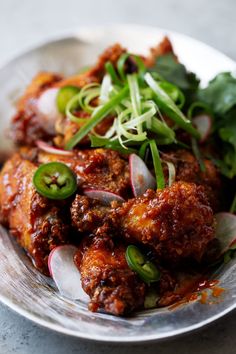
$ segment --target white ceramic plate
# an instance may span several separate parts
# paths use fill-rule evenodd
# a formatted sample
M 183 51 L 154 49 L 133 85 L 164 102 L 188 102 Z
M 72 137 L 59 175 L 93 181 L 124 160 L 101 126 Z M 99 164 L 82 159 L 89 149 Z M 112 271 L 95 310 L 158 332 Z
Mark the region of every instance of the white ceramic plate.
M 148 311 L 137 314 L 130 318 L 120 318 L 99 313 L 95 314 L 89 312 L 85 303 L 80 301 L 74 302 L 61 297 L 58 293 L 50 279 L 43 276 L 34 269 L 22 250 L 1 230 L 2 236 L 0 240 L 0 300 L 25 317 L 39 324 L 62 333 L 86 339 L 111 342 L 142 342 L 166 338 L 198 328 L 219 318 L 236 307 L 236 265 L 233 261 L 224 268 L 218 275 L 222 286 L 227 289 L 220 301 L 213 305 L 203 304 L 197 301 L 172 310 L 167 308 Z M 208 46 L 187 36 L 156 28 L 124 25 L 100 28 L 84 28 L 62 36 L 58 39 L 48 40 L 43 44 L 19 56 L 0 69 L 0 84 L 1 88 L 0 105 L 0 144 L 1 150 L 10 150 L 11 144 L 3 134 L 9 124 L 10 118 L 14 110 L 13 103 L 23 91 L 26 85 L 39 70 L 59 71 L 68 74 L 72 74 L 85 65 L 93 63 L 104 48 L 115 42 L 119 42 L 133 52 L 145 54 L 150 46 L 154 46 L 167 34 L 173 43 L 176 52 L 180 60 L 191 70 L 197 73 L 204 85 L 220 71 L 235 71 L 236 63 L 224 55 Z

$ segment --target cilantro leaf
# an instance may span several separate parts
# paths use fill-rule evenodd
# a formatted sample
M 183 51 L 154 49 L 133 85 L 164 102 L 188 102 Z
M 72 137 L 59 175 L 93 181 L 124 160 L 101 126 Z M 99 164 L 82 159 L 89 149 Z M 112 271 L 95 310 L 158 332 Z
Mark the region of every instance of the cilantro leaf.
M 225 72 L 217 75 L 209 84 L 205 89 L 200 89 L 197 95 L 199 100 L 210 106 L 214 114 L 213 119 L 213 130 L 216 138 L 219 139 L 220 145 L 219 147 L 221 152 L 221 161 L 218 160 L 218 164 L 221 172 L 229 178 L 236 176 L 236 78 L 233 77 L 231 73 Z
M 226 73 L 221 73 L 216 76 L 209 84 L 207 88 L 199 90 L 198 96 L 200 100 L 208 104 L 213 110 L 216 115 L 221 116 L 221 119 L 225 117 L 223 116 L 230 111 L 236 104 L 236 79 L 228 72 L 224 72 Z
M 199 80 L 195 74 L 187 71 L 186 67 L 182 64 L 176 61 L 174 54 L 169 54 L 158 57 L 156 60 L 155 66 L 150 70 L 159 74 L 162 78 L 171 83 L 175 85 L 183 91 L 187 95 L 194 93 L 198 88 L 199 84 Z

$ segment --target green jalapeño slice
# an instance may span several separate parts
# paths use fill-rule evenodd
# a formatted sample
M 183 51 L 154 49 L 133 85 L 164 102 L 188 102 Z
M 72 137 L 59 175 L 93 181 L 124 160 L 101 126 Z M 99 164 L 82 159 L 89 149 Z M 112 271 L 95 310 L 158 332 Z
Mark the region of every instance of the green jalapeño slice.
M 60 200 L 65 199 L 74 194 L 77 188 L 76 178 L 75 178 L 74 174 L 69 167 L 62 163 L 56 162 L 49 162 L 51 163 L 42 164 L 36 171 L 33 177 L 33 183 L 38 193 L 47 198 L 56 200 Z
M 80 91 L 78 87 L 72 86 L 66 86 L 59 89 L 57 96 L 57 106 L 60 113 L 65 114 L 67 103 Z
M 146 258 L 140 251 L 137 247 L 133 245 L 129 245 L 127 248 L 125 256 L 126 256 L 126 260 L 130 268 L 136 272 L 143 281 L 149 284 L 153 282 L 157 282 L 160 278 L 160 273 L 155 264 L 147 260 Z

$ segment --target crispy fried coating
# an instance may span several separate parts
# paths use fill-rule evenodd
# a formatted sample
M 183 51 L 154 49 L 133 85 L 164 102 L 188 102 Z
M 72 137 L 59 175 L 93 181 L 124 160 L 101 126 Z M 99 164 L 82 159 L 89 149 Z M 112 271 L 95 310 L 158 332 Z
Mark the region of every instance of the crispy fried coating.
M 97 63 L 85 72 L 66 78 L 54 73 L 41 72 L 34 78 L 17 104 L 17 112 L 12 119 L 11 137 L 18 145 L 34 145 L 37 139 L 49 141 L 55 138 L 55 142 L 57 146 L 64 147 L 66 143 L 70 138 L 79 128 L 74 123 L 62 116 L 55 117 L 55 121 L 48 122 L 45 125 L 45 121 L 37 108 L 37 100 L 44 91 L 49 88 L 58 88 L 70 85 L 81 87 L 94 82 L 101 82 L 105 72 L 105 63 L 109 61 L 115 66 L 121 55 L 127 51 L 118 44 L 115 44 L 105 50 L 98 59 Z M 163 41 L 156 47 L 151 49 L 151 53 L 149 57 L 143 59 L 144 63 L 148 66 L 152 65 L 156 57 L 173 51 L 170 41 L 165 37 Z M 113 120 L 106 120 L 100 123 L 96 131 L 100 134 L 104 134 L 111 125 Z M 128 72 L 133 72 L 136 68 L 135 63 L 129 58 L 126 64 Z M 88 144 L 88 139 L 84 139 L 81 143 Z
M 101 226 L 102 226 L 108 222 L 109 224 L 110 213 L 109 215 L 110 208 L 101 204 L 98 200 L 89 198 L 86 196 L 82 196 L 77 194 L 75 199 L 72 204 L 71 209 L 71 217 L 73 224 L 79 232 L 91 234 Z
M 174 54 L 173 47 L 168 37 L 165 36 L 161 42 L 156 46 L 150 49 L 150 53 L 148 57 L 146 59 L 145 57 L 145 62 L 146 66 L 150 67 L 154 65 L 158 57 L 169 54 Z
M 88 150 L 74 150 L 72 156 L 63 156 L 50 154 L 40 151 L 38 159 L 40 163 L 48 163 L 46 162 L 56 161 L 64 163 L 72 169 L 77 177 L 78 184 L 81 189 L 85 189 L 89 188 L 107 190 L 122 195 L 126 195 L 130 188 L 130 178 L 128 161 L 124 158 L 120 156 L 118 152 L 107 149 L 92 149 Z
M 156 253 L 157 259 L 164 260 L 176 264 L 187 258 L 192 258 L 200 261 L 203 254 L 210 240 L 214 239 L 214 229 L 213 224 L 214 220 L 212 210 L 209 204 L 203 188 L 192 183 L 180 182 L 176 182 L 170 187 L 156 192 L 149 190 L 142 196 L 128 201 L 115 211 L 120 221 L 123 235 L 128 242 L 137 242 L 151 247 Z
M 209 243 L 214 237 L 214 223 L 213 212 L 210 206 L 203 187 L 192 183 L 180 182 L 176 182 L 170 187 L 156 192 L 152 190 L 148 190 L 143 196 L 131 199 L 120 206 L 114 205 L 109 207 L 101 206 L 101 202 L 77 195 L 72 205 L 71 214 L 74 226 L 81 232 L 88 232 L 95 235 L 101 234 L 104 230 L 111 232 L 118 238 L 124 237 L 127 242 L 140 244 L 149 247 L 154 253 L 157 261 L 163 260 L 172 264 L 178 264 L 190 258 L 200 261 Z
M 209 160 L 205 159 L 204 162 L 206 170 L 202 172 L 198 162 L 194 155 L 190 152 L 186 150 L 181 149 L 176 151 L 163 154 L 163 159 L 171 162 L 175 165 L 176 173 L 176 181 L 192 182 L 193 183 L 204 186 L 205 191 L 208 198 L 211 206 L 215 212 L 219 210 L 220 204 L 220 193 L 222 184 L 220 174 L 218 170 L 213 163 Z
M 108 48 L 99 58 L 96 64 L 86 72 L 64 79 L 60 75 L 53 73 L 41 72 L 35 76 L 23 95 L 18 102 L 17 107 L 17 112 L 12 119 L 11 137 L 16 143 L 21 145 L 25 144 L 30 145 L 34 145 L 36 140 L 42 139 L 47 141 L 55 137 L 57 132 L 56 128 L 60 122 L 56 121 L 61 119 L 59 116 L 55 122 L 50 122 L 53 124 L 45 124 L 45 120 L 43 120 L 37 109 L 37 105 L 36 103 L 38 98 L 46 89 L 54 87 L 63 87 L 68 85 L 72 85 L 82 87 L 92 82 L 100 82 L 104 74 L 104 66 L 106 61 L 110 61 L 114 64 L 120 56 L 125 50 L 118 44 Z M 66 128 L 66 131 L 62 133 L 67 135 L 67 141 L 70 131 L 76 126 L 68 120 L 66 124 L 62 126 Z M 102 122 L 98 130 L 100 133 L 104 130 Z
M 69 242 L 69 226 L 66 220 L 69 220 L 69 209 L 63 201 L 59 202 L 51 201 L 39 195 L 33 186 L 32 182 L 32 178 L 37 166 L 30 161 L 22 159 L 17 152 L 12 158 L 7 161 L 0 174 L 0 219 L 3 224 L 9 227 L 11 233 L 15 236 L 17 241 L 27 252 L 30 256 L 36 268 L 48 275 L 47 259 L 51 250 L 58 245 L 64 244 Z
M 108 236 L 101 237 L 96 237 L 86 243 L 78 253 L 75 259 L 77 265 L 81 273 L 82 286 L 85 292 L 90 296 L 91 300 L 88 308 L 92 311 L 96 311 L 99 309 L 103 309 L 108 313 L 115 315 L 125 315 L 143 306 L 145 296 L 146 286 L 139 278 L 129 267 L 125 258 L 125 246 L 119 243 L 115 244 L 113 240 Z
M 56 83 L 61 80 L 61 76 L 53 73 L 41 72 L 34 77 L 32 81 L 27 88 L 23 96 L 21 97 L 16 106 L 17 112 L 12 119 L 10 136 L 14 141 L 15 143 L 20 144 L 34 145 L 35 141 L 39 139 L 49 140 L 53 137 L 55 133 L 55 129 L 52 129 L 51 124 L 45 124 L 45 120 L 39 115 L 37 110 L 36 105 L 37 100 L 41 93 L 47 89 L 52 87 Z

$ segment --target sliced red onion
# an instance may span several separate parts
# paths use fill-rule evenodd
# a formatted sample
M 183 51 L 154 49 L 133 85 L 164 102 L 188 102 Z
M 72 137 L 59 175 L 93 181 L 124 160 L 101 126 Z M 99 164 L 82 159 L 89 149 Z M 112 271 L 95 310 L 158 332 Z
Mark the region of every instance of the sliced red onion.
M 77 250 L 76 246 L 70 245 L 62 245 L 64 246 L 59 246 L 53 249 L 50 254 L 48 260 L 48 265 L 50 273 L 61 295 L 73 300 L 77 300 L 88 301 L 89 298 L 82 288 L 80 272 L 78 270 L 74 262 L 74 256 Z
M 104 205 L 108 205 L 109 206 L 112 201 L 116 201 L 120 203 L 124 203 L 125 201 L 121 196 L 112 192 L 107 191 L 103 190 L 89 189 L 85 189 L 84 192 L 84 194 L 90 198 L 97 199 L 103 203 Z
M 209 115 L 203 114 L 196 116 L 193 118 L 193 122 L 200 134 L 201 138 L 200 142 L 201 141 L 202 142 L 206 141 L 206 140 L 210 134 L 212 126 L 212 119 Z
M 42 150 L 48 153 L 60 155 L 67 156 L 71 156 L 73 155 L 73 151 L 70 151 L 57 148 L 50 145 L 43 141 L 39 140 L 37 140 L 36 143 L 37 147 Z
M 224 253 L 234 244 L 236 243 L 236 215 L 230 213 L 224 212 L 220 212 L 215 215 L 216 221 L 216 237 L 219 241 L 221 246 L 221 252 Z
M 135 197 L 142 195 L 148 189 L 155 189 L 156 187 L 156 181 L 144 162 L 140 157 L 135 154 L 131 154 L 129 158 L 130 174 L 132 190 Z

